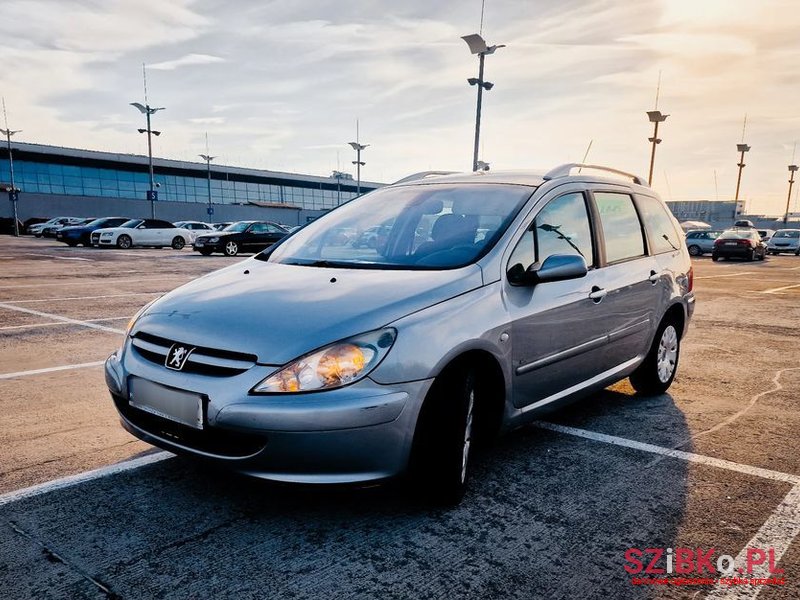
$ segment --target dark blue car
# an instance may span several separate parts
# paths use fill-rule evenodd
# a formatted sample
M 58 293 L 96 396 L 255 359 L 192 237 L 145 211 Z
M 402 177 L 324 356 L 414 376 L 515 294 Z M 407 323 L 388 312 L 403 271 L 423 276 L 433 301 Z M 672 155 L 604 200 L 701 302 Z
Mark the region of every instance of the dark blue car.
M 104 228 L 117 227 L 129 219 L 125 217 L 107 217 L 105 218 L 99 218 L 83 225 L 63 227 L 56 233 L 56 239 L 73 247 L 79 244 L 83 244 L 86 248 L 91 246 L 91 233 L 97 229 Z

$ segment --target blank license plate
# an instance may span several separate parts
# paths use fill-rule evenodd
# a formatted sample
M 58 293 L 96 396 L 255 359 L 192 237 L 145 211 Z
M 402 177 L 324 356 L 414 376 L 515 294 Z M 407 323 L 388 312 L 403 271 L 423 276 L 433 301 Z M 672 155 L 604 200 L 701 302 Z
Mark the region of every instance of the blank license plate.
M 725 245 L 728 246 L 736 246 L 739 245 L 735 242 L 725 242 Z
M 168 387 L 137 377 L 129 377 L 129 404 L 134 407 L 163 418 L 197 429 L 203 429 L 203 403 L 200 395 Z

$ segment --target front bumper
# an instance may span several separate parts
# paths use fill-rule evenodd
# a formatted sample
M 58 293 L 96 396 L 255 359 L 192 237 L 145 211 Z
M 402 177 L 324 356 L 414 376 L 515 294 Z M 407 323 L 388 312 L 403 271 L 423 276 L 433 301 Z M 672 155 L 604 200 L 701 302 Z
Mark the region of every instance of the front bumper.
M 205 459 L 243 473 L 271 480 L 301 483 L 352 483 L 386 479 L 402 473 L 407 466 L 418 412 L 432 381 L 421 381 L 387 386 L 378 384 L 367 378 L 346 388 L 313 393 L 276 395 L 249 395 L 247 391 L 278 367 L 258 365 L 233 377 L 218 377 L 172 371 L 143 358 L 126 343 L 125 348 L 108 358 L 105 365 L 106 382 L 120 416 L 123 427 L 138 438 L 170 451 Z M 129 404 L 128 381 L 133 375 L 161 385 L 200 394 L 204 403 L 203 430 L 194 429 L 135 408 Z
M 794 253 L 798 251 L 798 245 L 788 246 L 790 245 L 784 246 L 776 246 L 768 245 L 767 250 L 773 253 L 784 253 L 782 252 L 790 253 Z
M 220 241 L 216 242 L 210 243 L 205 240 L 201 239 L 197 239 L 192 243 L 193 250 L 198 251 L 204 250 L 205 251 L 218 252 L 222 252 L 224 247 L 224 243 Z

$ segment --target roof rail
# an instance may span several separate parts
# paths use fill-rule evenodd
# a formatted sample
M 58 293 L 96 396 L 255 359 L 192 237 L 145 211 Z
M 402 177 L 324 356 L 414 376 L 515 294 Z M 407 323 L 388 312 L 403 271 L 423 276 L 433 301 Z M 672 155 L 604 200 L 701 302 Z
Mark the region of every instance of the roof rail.
M 604 171 L 629 178 L 636 184 L 650 187 L 645 179 L 639 176 L 627 172 L 604 166 L 578 163 L 567 163 L 558 166 L 552 169 L 542 177 L 545 180 L 550 180 L 555 178 L 566 177 L 570 175 L 573 169 L 588 169 Z
M 440 171 L 425 171 L 412 174 L 394 182 L 392 185 L 420 180 L 432 176 L 437 176 L 453 174 L 457 173 L 457 171 Z

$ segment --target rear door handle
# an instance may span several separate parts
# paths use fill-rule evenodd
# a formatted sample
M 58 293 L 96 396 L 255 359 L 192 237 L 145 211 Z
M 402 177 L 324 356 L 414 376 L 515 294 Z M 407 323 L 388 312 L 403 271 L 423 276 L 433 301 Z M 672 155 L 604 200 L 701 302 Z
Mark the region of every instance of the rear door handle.
M 593 286 L 591 291 L 588 297 L 596 303 L 599 303 L 607 294 L 607 290 L 597 287 L 598 286 Z
M 660 275 L 653 270 L 651 270 L 650 275 L 648 279 L 651 283 L 655 285 L 659 280 L 660 279 Z

